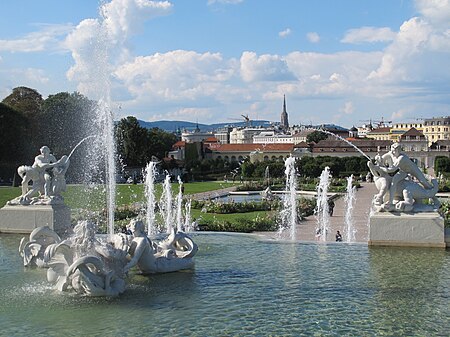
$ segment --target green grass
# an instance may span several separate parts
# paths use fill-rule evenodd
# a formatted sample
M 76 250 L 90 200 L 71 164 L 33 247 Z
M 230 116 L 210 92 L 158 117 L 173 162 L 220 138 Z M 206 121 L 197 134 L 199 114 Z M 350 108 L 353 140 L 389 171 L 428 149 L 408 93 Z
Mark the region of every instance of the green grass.
M 6 203 L 8 201 L 12 199 L 13 199 L 21 194 L 21 188 L 17 187 L 0 187 L 0 207 L 3 207 Z
M 63 194 L 66 204 L 73 209 L 80 208 L 96 210 L 104 208 L 106 204 L 106 195 L 104 185 L 97 185 L 89 190 L 88 194 L 86 188 L 81 185 L 69 185 L 66 192 Z M 116 186 L 116 205 L 119 206 L 129 205 L 138 202 L 142 202 L 145 200 L 144 189 L 144 185 L 121 184 Z M 218 182 L 195 182 L 183 184 L 185 188 L 184 193 L 185 195 L 211 191 L 219 189 L 238 185 L 238 184 Z M 20 195 L 21 191 L 20 187 L 0 187 L 0 207 L 6 204 L 6 202 Z M 156 184 L 155 193 L 158 199 L 162 191 L 162 184 Z M 172 188 L 173 195 L 178 192 L 178 183 L 173 183 Z

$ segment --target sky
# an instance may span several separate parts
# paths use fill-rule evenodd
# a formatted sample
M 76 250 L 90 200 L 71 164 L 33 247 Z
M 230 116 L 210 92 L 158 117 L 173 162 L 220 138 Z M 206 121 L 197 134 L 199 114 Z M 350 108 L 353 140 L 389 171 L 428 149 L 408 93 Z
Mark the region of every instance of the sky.
M 99 1 L 91 0 L 16 0 L 0 2 L 0 11 L 4 19 L 0 21 L 0 100 L 9 95 L 14 87 L 23 86 L 35 89 L 45 98 L 59 92 L 79 92 L 92 99 L 106 99 L 116 119 L 131 115 L 145 121 L 180 120 L 209 124 L 213 123 L 243 121 L 243 116 L 279 122 L 285 94 L 290 125 L 332 123 L 346 127 L 357 126 L 377 120 L 412 123 L 419 119 L 450 115 L 450 0 L 174 0 L 170 1 L 124 0 Z

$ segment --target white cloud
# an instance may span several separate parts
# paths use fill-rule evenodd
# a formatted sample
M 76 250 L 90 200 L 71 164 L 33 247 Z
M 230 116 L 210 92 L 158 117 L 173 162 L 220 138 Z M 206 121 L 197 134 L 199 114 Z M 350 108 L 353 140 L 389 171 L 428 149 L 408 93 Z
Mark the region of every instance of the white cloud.
M 317 43 L 320 42 L 320 37 L 318 33 L 314 32 L 308 32 L 306 35 L 306 36 L 308 40 L 309 41 L 313 43 Z
M 416 0 L 415 3 L 416 7 L 423 17 L 427 20 L 435 25 L 447 27 L 450 21 L 450 0 Z
M 344 113 L 348 115 L 353 113 L 354 111 L 354 107 L 352 102 L 350 101 L 346 102 L 345 101 L 344 107 L 342 107 L 339 111 Z
M 162 114 L 155 114 L 151 116 L 150 121 L 167 120 L 175 120 L 200 121 L 209 120 L 213 118 L 213 114 L 210 109 L 206 108 L 179 108 L 179 109 Z
M 288 68 L 286 61 L 284 58 L 277 55 L 272 55 L 266 54 L 258 57 L 256 53 L 252 52 L 244 52 L 241 57 L 240 62 L 240 69 L 242 78 L 245 82 L 262 81 L 287 81 L 296 79 Z
M 289 35 L 290 35 L 292 31 L 291 30 L 290 28 L 286 28 L 286 29 L 278 33 L 279 37 L 281 38 L 285 38 Z
M 392 120 L 395 122 L 396 121 L 401 120 L 405 117 L 408 112 L 406 109 L 400 109 L 398 110 L 393 112 L 390 118 Z
M 57 51 L 61 49 L 61 40 L 66 36 L 68 32 L 72 30 L 73 26 L 69 24 L 55 25 L 46 24 L 48 25 L 39 25 L 40 30 L 28 34 L 18 39 L 4 40 L 0 40 L 0 51 L 15 52 L 21 52 L 25 53 L 47 51 Z
M 346 43 L 358 44 L 367 42 L 371 43 L 378 42 L 388 42 L 394 40 L 397 34 L 390 29 L 391 28 L 385 27 L 380 28 L 374 27 L 363 27 L 361 28 L 348 30 L 345 35 L 341 42 Z
M 450 68 L 446 60 L 450 59 L 450 35 L 448 30 L 442 31 L 425 20 L 421 18 L 415 17 L 403 23 L 394 41 L 385 50 L 380 66 L 370 74 L 369 79 L 393 83 L 427 83 L 439 83 L 446 81 L 450 78 Z
M 221 89 L 221 83 L 229 80 L 236 72 L 236 66 L 234 60 L 224 61 L 221 55 L 217 53 L 207 53 L 201 54 L 191 51 L 178 50 L 173 52 L 163 53 L 158 53 L 150 56 L 142 57 L 138 57 L 134 60 L 119 67 L 115 72 L 115 76 L 122 81 L 130 93 L 135 96 L 143 98 L 152 96 L 158 99 L 169 100 L 175 100 L 186 99 L 191 100 L 200 99 L 206 96 L 220 95 L 218 93 Z

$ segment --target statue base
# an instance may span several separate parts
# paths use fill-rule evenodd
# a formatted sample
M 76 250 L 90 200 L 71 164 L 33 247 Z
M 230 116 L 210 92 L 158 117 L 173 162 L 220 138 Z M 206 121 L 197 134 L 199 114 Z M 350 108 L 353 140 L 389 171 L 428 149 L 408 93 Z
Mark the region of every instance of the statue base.
M 29 205 L 25 206 L 21 205 L 15 205 L 13 206 L 7 205 L 0 209 L 0 233 L 13 233 L 28 234 L 32 232 L 36 227 L 47 226 L 58 234 L 64 236 L 71 227 L 71 216 L 70 208 L 64 205 Z
M 437 212 L 405 213 L 376 212 L 370 217 L 369 238 L 368 244 L 372 246 L 400 246 L 423 247 L 437 247 L 446 248 L 444 221 L 442 216 Z

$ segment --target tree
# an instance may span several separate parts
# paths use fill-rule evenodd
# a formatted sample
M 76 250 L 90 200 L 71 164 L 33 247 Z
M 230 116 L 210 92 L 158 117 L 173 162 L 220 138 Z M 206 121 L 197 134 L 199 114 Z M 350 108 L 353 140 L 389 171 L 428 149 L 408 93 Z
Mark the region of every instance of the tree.
M 161 129 L 157 128 L 153 128 L 149 130 L 146 129 L 148 133 L 149 137 L 149 142 L 147 150 L 147 155 L 149 159 L 153 155 L 159 158 L 163 158 L 163 157 L 167 156 L 167 152 L 171 150 L 173 145 L 177 142 L 177 138 L 175 134 L 167 132 Z
M 315 142 L 313 143 L 318 143 L 319 141 L 324 140 L 328 138 L 327 134 L 324 133 L 320 131 L 316 130 L 309 134 L 308 134 L 306 139 L 308 143 Z
M 138 121 L 135 117 L 130 116 L 121 119 L 116 126 L 117 151 L 124 165 L 131 166 L 145 166 L 146 162 L 151 160 L 151 155 L 147 154 L 149 149 L 148 148 L 150 144 L 149 135 L 146 129 L 140 126 Z
M 60 156 L 64 154 L 69 154 L 75 145 L 82 139 L 93 134 L 92 128 L 95 123 L 95 111 L 96 103 L 88 99 L 84 96 L 76 92 L 70 94 L 66 92 L 62 92 L 54 95 L 50 95 L 44 102 L 42 106 L 41 131 L 40 137 L 42 145 L 46 145 L 50 147 L 54 153 Z
M 0 133 L 2 137 L 2 141 L 0 143 L 0 177 L 5 180 L 8 180 L 13 177 L 18 166 L 22 164 L 25 164 L 27 159 L 25 155 L 24 146 L 27 140 L 26 138 L 27 119 L 22 113 L 0 102 Z
M 42 145 L 40 141 L 40 133 L 42 117 L 42 105 L 44 101 L 40 93 L 33 89 L 25 87 L 16 87 L 9 96 L 8 96 L 1 102 L 23 115 L 25 123 L 23 131 L 23 134 L 26 135 L 26 141 L 21 149 L 24 158 L 31 158 L 38 152 L 37 149 Z
M 166 156 L 167 152 L 171 150 L 173 145 L 178 140 L 174 134 L 166 132 L 158 128 L 147 129 L 139 125 L 138 121 L 134 116 L 129 116 L 122 119 L 117 123 L 115 132 L 117 141 L 117 150 L 122 160 L 124 165 L 131 166 L 145 166 L 151 159 L 153 155 L 160 159 Z
M 16 87 L 10 95 L 5 98 L 2 102 L 12 108 L 23 113 L 27 117 L 33 117 L 37 115 L 41 112 L 41 107 L 43 103 L 43 99 L 41 95 L 35 90 L 30 88 L 24 87 Z
M 435 172 L 439 174 L 443 174 L 444 176 L 448 176 L 450 172 L 450 158 L 443 156 L 437 156 L 435 159 L 435 163 L 434 168 Z

